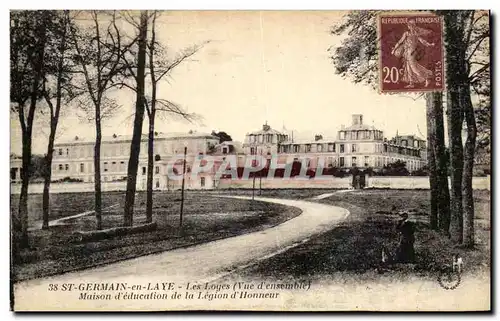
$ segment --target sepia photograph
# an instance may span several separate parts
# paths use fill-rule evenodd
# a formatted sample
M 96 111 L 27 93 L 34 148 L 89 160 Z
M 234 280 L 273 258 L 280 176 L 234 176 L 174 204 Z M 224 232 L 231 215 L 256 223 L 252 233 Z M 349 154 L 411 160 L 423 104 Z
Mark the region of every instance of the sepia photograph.
M 491 312 L 491 212 L 491 153 L 492 143 L 490 21 L 489 10 L 389 10 L 10 10 L 10 309 L 15 312 L 112 311 L 190 311 L 365 312 L 476 311 Z

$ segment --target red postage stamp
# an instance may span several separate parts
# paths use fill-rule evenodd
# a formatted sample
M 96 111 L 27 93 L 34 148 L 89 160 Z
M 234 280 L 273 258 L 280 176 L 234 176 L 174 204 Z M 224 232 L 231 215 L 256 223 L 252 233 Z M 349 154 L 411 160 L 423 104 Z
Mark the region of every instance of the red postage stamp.
M 444 90 L 443 42 L 442 38 L 443 32 L 442 18 L 435 15 L 420 14 L 408 15 L 379 15 L 379 64 L 380 92 L 440 91 Z

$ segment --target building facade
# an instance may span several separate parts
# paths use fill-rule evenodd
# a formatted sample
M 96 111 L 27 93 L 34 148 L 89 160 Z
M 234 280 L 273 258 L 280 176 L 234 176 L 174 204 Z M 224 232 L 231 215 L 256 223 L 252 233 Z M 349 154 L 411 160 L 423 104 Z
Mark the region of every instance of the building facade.
M 155 138 L 154 147 L 155 160 L 154 165 L 154 180 L 153 185 L 155 189 L 166 189 L 178 184 L 174 182 L 169 182 L 167 176 L 167 163 L 174 158 L 178 159 L 178 163 L 182 165 L 183 156 L 185 147 L 187 148 L 186 163 L 188 164 L 212 151 L 219 142 L 218 137 L 203 133 L 190 132 L 186 134 L 157 134 Z M 55 143 L 55 149 L 52 167 L 52 180 L 56 181 L 68 178 L 74 179 L 84 182 L 94 182 L 94 141 L 81 139 L 77 136 L 71 141 Z M 103 137 L 101 148 L 101 182 L 107 182 L 126 181 L 131 144 L 131 136 L 114 135 L 110 137 Z M 141 141 L 137 182 L 139 189 L 146 189 L 148 140 L 145 134 Z M 189 180 L 188 184 L 195 186 L 199 185 L 208 186 L 210 182 L 205 178 L 197 182 Z
M 321 135 L 317 135 L 311 140 L 294 140 L 292 136 L 273 129 L 266 123 L 261 130 L 247 134 L 243 144 L 236 142 L 224 142 L 219 144 L 219 137 L 210 134 L 193 132 L 177 134 L 156 134 L 154 148 L 153 188 L 163 190 L 180 189 L 182 180 L 183 160 L 186 159 L 185 187 L 195 189 L 211 189 L 217 187 L 216 174 L 229 156 L 236 160 L 235 166 L 240 168 L 254 166 L 251 155 L 261 155 L 267 158 L 276 157 L 279 164 L 290 163 L 291 159 L 307 158 L 309 168 L 317 169 L 319 159 L 323 159 L 322 168 L 334 167 L 348 169 L 355 167 L 379 169 L 398 160 L 403 161 L 410 172 L 421 168 L 427 164 L 426 142 L 414 135 L 397 136 L 391 139 L 385 138 L 383 131 L 363 123 L 363 115 L 353 115 L 351 126 L 342 126 L 334 138 L 325 138 Z M 71 141 L 56 142 L 52 166 L 52 181 L 72 181 L 90 183 L 94 182 L 94 141 L 75 137 Z M 101 147 L 101 181 L 106 184 L 126 181 L 131 144 L 131 136 L 114 135 L 109 137 L 103 137 Z M 145 190 L 147 179 L 147 160 L 148 140 L 145 134 L 141 141 L 137 183 L 138 190 Z M 20 158 L 11 157 L 11 182 L 18 183 L 21 179 L 22 167 Z M 201 167 L 206 155 L 210 155 L 214 163 L 200 172 L 191 174 L 191 170 L 194 166 Z M 169 170 L 173 170 L 177 179 L 172 179 Z
M 343 126 L 337 133 L 336 137 L 324 139 L 322 135 L 317 135 L 311 140 L 295 140 L 288 135 L 278 131 L 265 124 L 262 130 L 247 134 L 243 148 L 247 154 L 258 154 L 263 155 L 278 154 L 281 162 L 286 162 L 289 157 L 298 158 L 305 156 L 309 157 L 311 169 L 317 166 L 317 159 L 321 157 L 326 160 L 324 167 L 352 168 L 354 167 L 380 169 L 389 164 L 398 161 L 406 162 L 406 167 L 410 172 L 421 168 L 427 164 L 426 141 L 414 135 L 398 136 L 391 139 L 385 138 L 383 131 L 374 127 L 363 123 L 363 115 L 355 114 L 352 118 L 352 124 L 347 127 Z

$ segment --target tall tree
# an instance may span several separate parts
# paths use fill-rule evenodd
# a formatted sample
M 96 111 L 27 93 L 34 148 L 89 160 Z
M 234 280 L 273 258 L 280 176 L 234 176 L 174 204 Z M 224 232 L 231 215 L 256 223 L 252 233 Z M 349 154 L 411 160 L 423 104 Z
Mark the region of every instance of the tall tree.
M 28 219 L 28 188 L 31 172 L 32 144 L 32 137 L 33 125 L 37 103 L 40 98 L 41 86 L 45 70 L 45 50 L 47 42 L 47 29 L 52 20 L 53 11 L 13 11 L 10 18 L 11 22 L 10 35 L 10 61 L 11 87 L 10 91 L 11 111 L 17 114 L 20 122 L 22 133 L 22 182 L 18 213 L 12 217 L 13 259 L 16 260 L 19 248 L 28 247 L 28 235 L 27 231 Z
M 154 158 L 155 122 L 157 111 L 165 115 L 172 115 L 180 117 L 191 122 L 197 119 L 197 115 L 188 112 L 179 105 L 169 100 L 158 98 L 158 87 L 162 79 L 167 76 L 178 66 L 198 52 L 202 48 L 204 44 L 192 46 L 183 50 L 173 59 L 169 59 L 166 54 L 166 49 L 157 39 L 156 20 L 159 15 L 157 11 L 152 14 L 151 27 L 151 37 L 148 47 L 148 64 L 150 80 L 151 96 L 146 98 L 146 110 L 149 122 L 148 131 L 148 153 L 147 176 L 147 189 L 146 212 L 147 222 L 152 222 L 153 194 Z
M 486 79 L 486 87 L 489 87 L 489 71 L 490 67 L 489 56 L 489 37 L 490 33 L 489 24 L 489 16 L 486 12 L 464 11 L 464 38 L 460 39 L 460 43 L 462 47 L 460 55 L 464 60 L 462 63 L 464 64 L 463 73 L 460 77 L 462 83 L 462 87 L 460 93 L 460 104 L 463 110 L 466 126 L 467 136 L 464 148 L 464 163 L 462 179 L 463 209 L 463 234 L 462 241 L 464 246 L 469 247 L 473 247 L 474 243 L 474 203 L 472 182 L 477 146 L 477 132 L 476 115 L 472 101 L 472 96 L 471 89 L 475 89 L 475 85 L 481 78 Z
M 49 66 L 45 78 L 42 92 L 49 110 L 49 123 L 50 131 L 45 158 L 43 175 L 44 181 L 42 210 L 43 214 L 43 221 L 42 228 L 45 229 L 49 227 L 49 216 L 50 188 L 52 169 L 52 164 L 54 149 L 54 144 L 59 121 L 62 104 L 68 104 L 75 96 L 76 92 L 71 85 L 71 60 L 68 55 L 69 49 L 68 42 L 71 19 L 68 10 L 63 12 L 58 12 L 55 20 L 55 24 L 49 48 L 48 61 Z
M 349 35 L 342 41 L 340 46 L 329 48 L 335 68 L 335 72 L 345 78 L 349 78 L 355 83 L 365 83 L 375 89 L 378 84 L 378 74 L 377 23 L 378 11 L 352 11 L 345 15 L 343 21 L 330 30 L 333 35 Z M 440 228 L 443 232 L 448 233 L 449 211 L 449 194 L 447 174 L 447 162 L 445 154 L 443 104 L 441 93 L 426 93 L 427 115 L 433 119 L 427 118 L 428 128 L 428 156 L 430 164 L 431 208 L 430 221 L 433 228 Z
M 147 190 L 146 213 L 147 222 L 152 222 L 154 162 L 155 160 L 154 149 L 154 141 L 157 134 L 155 127 L 157 115 L 161 117 L 175 117 L 192 122 L 201 118 L 196 114 L 187 112 L 183 107 L 169 100 L 158 98 L 158 91 L 159 85 L 164 78 L 168 77 L 174 69 L 196 53 L 202 48 L 204 44 L 196 45 L 186 48 L 179 53 L 172 59 L 168 57 L 166 47 L 158 40 L 156 23 L 159 13 L 155 10 L 148 18 L 148 23 L 151 27 L 151 37 L 147 39 L 146 62 L 145 67 L 149 76 L 149 83 L 145 78 L 144 93 L 144 101 L 146 114 L 148 118 L 148 138 L 147 151 L 148 155 L 147 168 Z M 119 88 L 128 88 L 138 95 L 138 87 L 137 76 L 135 71 L 138 70 L 137 59 L 138 54 L 131 49 L 127 55 L 123 55 L 123 64 L 127 67 L 128 73 L 122 75 L 121 79 L 113 84 Z M 124 12 L 123 17 L 128 23 L 137 29 L 141 29 L 141 24 L 135 20 L 134 16 Z M 135 113 L 131 116 L 135 117 Z
M 135 76 L 136 84 L 136 101 L 133 133 L 131 142 L 130 155 L 128 165 L 127 186 L 126 191 L 124 211 L 124 226 L 132 226 L 133 222 L 133 216 L 135 199 L 137 176 L 139 161 L 139 156 L 141 145 L 143 123 L 145 108 L 145 80 L 146 58 L 147 43 L 148 21 L 148 15 L 147 11 L 141 11 L 139 27 L 137 62 L 137 72 Z
M 83 86 L 86 91 L 86 97 L 88 101 L 81 104 L 89 114 L 94 122 L 96 135 L 94 149 L 94 184 L 96 225 L 96 229 L 102 229 L 101 171 L 100 167 L 102 132 L 102 119 L 116 110 L 117 105 L 106 97 L 108 90 L 113 87 L 113 80 L 123 72 L 123 67 L 120 63 L 124 54 L 137 40 L 133 38 L 129 43 L 124 43 L 119 30 L 116 26 L 116 12 L 110 12 L 91 11 L 82 14 L 84 22 L 89 16 L 91 22 L 89 27 L 71 28 L 71 35 L 76 54 L 74 58 L 79 66 L 78 72 L 83 76 L 84 82 Z
M 457 243 L 462 243 L 463 219 L 462 194 L 463 156 L 462 134 L 463 114 L 463 110 L 460 101 L 460 96 L 463 95 L 463 79 L 461 79 L 465 72 L 464 58 L 465 51 L 460 42 L 464 35 L 464 21 L 462 15 L 455 11 L 443 12 L 445 23 L 445 41 L 446 57 L 447 101 L 448 129 L 450 156 L 450 172 L 451 180 L 450 201 L 451 213 L 450 232 L 452 240 Z

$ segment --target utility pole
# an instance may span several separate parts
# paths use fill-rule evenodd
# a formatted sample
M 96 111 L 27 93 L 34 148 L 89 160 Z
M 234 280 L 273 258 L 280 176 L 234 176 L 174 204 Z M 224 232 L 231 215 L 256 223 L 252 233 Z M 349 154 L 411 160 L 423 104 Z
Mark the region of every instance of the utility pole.
M 183 216 L 184 202 L 184 196 L 185 182 L 186 164 L 187 146 L 185 146 L 184 149 L 183 171 L 182 182 L 181 193 L 181 197 L 180 216 L 180 222 L 179 226 L 182 227 Z
M 253 180 L 252 195 L 252 200 L 254 200 L 255 192 L 255 175 L 254 173 Z

